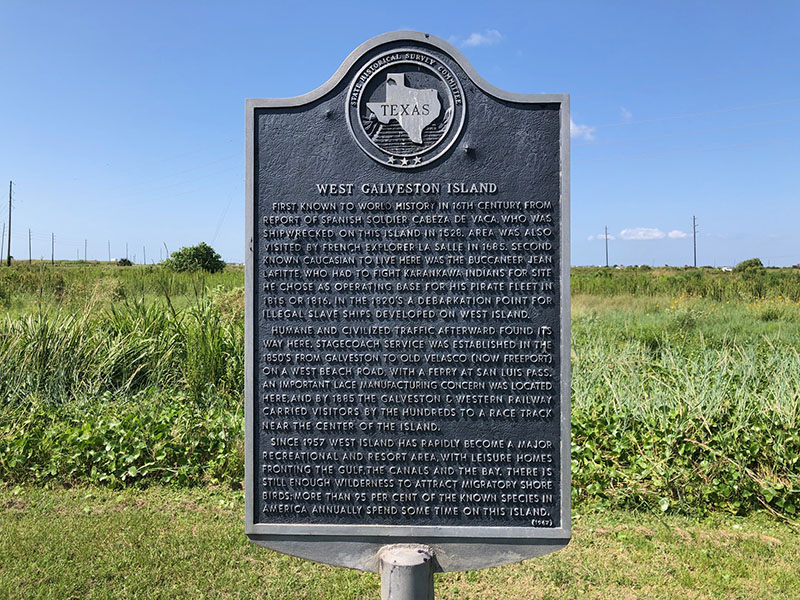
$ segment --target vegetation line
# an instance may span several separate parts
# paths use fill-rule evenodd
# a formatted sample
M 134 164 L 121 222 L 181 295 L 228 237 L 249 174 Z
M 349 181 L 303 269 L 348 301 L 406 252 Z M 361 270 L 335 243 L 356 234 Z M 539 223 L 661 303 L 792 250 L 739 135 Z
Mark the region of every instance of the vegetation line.
M 753 265 L 730 274 L 710 269 L 573 269 L 572 344 L 573 500 L 577 506 L 621 507 L 693 515 L 721 512 L 744 514 L 764 508 L 795 525 L 800 507 L 800 352 L 800 273 L 791 269 L 773 270 Z M 88 483 L 114 488 L 162 484 L 189 487 L 213 484 L 239 488 L 243 475 L 243 270 L 229 267 L 218 273 L 178 273 L 158 267 L 20 266 L 0 270 L 0 296 L 5 316 L 0 321 L 0 390 L 0 480 L 9 483 L 74 485 Z

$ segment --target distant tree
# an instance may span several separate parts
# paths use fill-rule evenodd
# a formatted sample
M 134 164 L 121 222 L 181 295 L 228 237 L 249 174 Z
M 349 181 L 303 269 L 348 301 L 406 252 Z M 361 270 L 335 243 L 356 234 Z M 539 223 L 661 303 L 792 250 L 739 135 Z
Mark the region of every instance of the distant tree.
M 739 263 L 734 267 L 733 272 L 743 272 L 757 270 L 763 270 L 764 268 L 762 261 L 758 258 L 752 258 Z
M 130 259 L 126 258 L 121 258 L 117 260 L 117 265 L 120 266 L 131 266 L 134 264 L 133 263 Z
M 217 252 L 203 241 L 195 246 L 187 247 L 183 247 L 179 250 L 172 253 L 170 257 L 164 263 L 166 267 L 177 272 L 192 271 L 197 271 L 201 270 L 213 273 L 224 269 L 225 263 Z

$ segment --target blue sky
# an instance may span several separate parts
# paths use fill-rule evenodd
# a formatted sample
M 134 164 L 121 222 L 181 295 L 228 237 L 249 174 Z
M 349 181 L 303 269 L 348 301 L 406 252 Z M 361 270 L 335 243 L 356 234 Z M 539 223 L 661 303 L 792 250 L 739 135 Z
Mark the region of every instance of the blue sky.
M 33 257 L 50 256 L 50 233 L 55 233 L 57 258 L 83 257 L 85 239 L 89 258 L 104 259 L 126 255 L 151 261 L 168 250 L 206 240 L 231 263 L 244 260 L 244 98 L 283 97 L 306 93 L 326 81 L 353 49 L 368 38 L 387 31 L 409 29 L 432 33 L 457 45 L 484 78 L 498 87 L 521 93 L 571 93 L 572 110 L 572 262 L 579 265 L 604 263 L 603 227 L 608 226 L 611 264 L 683 265 L 692 263 L 691 218 L 698 221 L 698 264 L 723 266 L 756 256 L 772 266 L 800 263 L 800 49 L 800 2 L 534 2 L 304 2 L 36 2 L 5 0 L 0 4 L 0 201 L 7 193 L 7 181 L 14 180 L 12 255 L 27 258 L 28 229 L 32 231 Z

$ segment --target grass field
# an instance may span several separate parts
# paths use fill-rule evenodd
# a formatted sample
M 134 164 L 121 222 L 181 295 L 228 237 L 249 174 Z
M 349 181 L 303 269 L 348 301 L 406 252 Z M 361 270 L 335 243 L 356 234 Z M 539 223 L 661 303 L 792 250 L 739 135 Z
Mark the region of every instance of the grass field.
M 51 314 L 59 312 L 81 313 L 88 307 L 95 309 L 135 302 L 166 304 L 168 300 L 177 309 L 185 308 L 197 298 L 213 293 L 243 287 L 244 267 L 229 266 L 220 273 L 177 273 L 156 265 L 121 267 L 111 263 L 57 263 L 54 267 L 48 263 L 34 261 L 31 265 L 16 262 L 11 268 L 0 268 L 0 314 L 11 316 L 38 314 L 43 311 Z
M 379 576 L 330 567 L 272 552 L 248 543 L 243 533 L 241 492 L 209 488 L 193 490 L 153 487 L 143 490 L 112 491 L 106 488 L 46 489 L 25 487 L 0 489 L 0 597 L 34 599 L 168 599 L 373 600 L 379 597 Z M 437 575 L 435 595 L 438 600 L 691 599 L 796 599 L 799 583 L 800 537 L 787 526 L 761 515 L 739 518 L 721 516 L 700 520 L 608 509 L 575 516 L 573 540 L 566 549 L 539 559 L 486 570 Z
M 0 394 L 6 400 L 0 407 L 0 597 L 53 597 L 173 597 L 376 598 L 377 578 L 298 561 L 248 546 L 241 532 L 243 341 L 243 269 L 229 268 L 217 275 L 177 274 L 155 267 L 32 265 L 0 270 Z M 788 598 L 800 587 L 792 568 L 800 542 L 794 522 L 800 506 L 800 270 L 756 269 L 732 273 L 709 269 L 578 269 L 572 273 L 573 471 L 576 536 L 568 551 L 522 565 L 439 578 L 439 598 Z M 215 576 L 196 566 L 205 561 Z
M 800 272 L 761 269 L 740 273 L 707 272 L 702 270 L 576 269 L 573 278 L 573 492 L 575 502 L 700 515 L 719 510 L 736 515 L 763 508 L 791 520 L 800 508 L 800 436 L 797 429 L 800 399 L 800 297 L 785 294 L 799 288 Z M 70 266 L 33 265 L 0 270 L 3 294 L 10 309 L 0 328 L 0 394 L 8 400 L 0 409 L 0 477 L 9 482 L 91 483 L 114 486 L 157 483 L 238 485 L 242 478 L 243 301 L 241 268 L 214 275 L 177 274 L 155 267 Z M 730 292 L 728 301 L 694 293 L 700 287 Z M 676 295 L 664 295 L 664 288 L 675 288 Z M 594 293 L 581 292 L 592 281 Z M 636 291 L 620 293 L 634 282 Z M 758 296 L 765 288 L 777 295 Z

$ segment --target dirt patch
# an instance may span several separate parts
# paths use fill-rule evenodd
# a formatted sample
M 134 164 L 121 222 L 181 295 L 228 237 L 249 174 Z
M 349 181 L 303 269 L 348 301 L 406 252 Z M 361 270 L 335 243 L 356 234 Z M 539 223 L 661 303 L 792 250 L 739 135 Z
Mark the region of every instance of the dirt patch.
M 10 498 L 0 503 L 0 510 L 11 512 L 24 510 L 28 507 L 28 503 L 25 502 L 20 499 L 16 498 Z
M 782 541 L 780 539 L 762 534 L 752 533 L 742 533 L 738 535 L 743 539 L 755 540 L 759 541 L 772 547 L 776 547 L 782 545 Z
M 628 529 L 627 525 L 619 525 L 612 528 L 608 528 L 600 527 L 594 530 L 595 533 L 602 536 L 615 535 Z
M 652 529 L 642 526 L 638 526 L 618 525 L 612 528 L 597 528 L 593 531 L 599 535 L 603 536 L 614 535 L 624 532 L 629 532 L 646 537 L 652 537 L 656 534 Z
M 692 537 L 690 533 L 683 529 L 676 526 L 672 528 L 674 533 L 679 537 L 685 542 L 688 543 L 692 541 Z
M 185 501 L 181 503 L 180 508 L 183 512 L 200 513 L 204 513 L 208 512 L 208 510 L 195 501 L 191 500 L 189 501 Z
M 783 542 L 777 538 L 758 533 L 735 532 L 721 531 L 711 532 L 703 531 L 698 536 L 700 540 L 719 546 L 728 546 L 739 543 L 744 540 L 753 540 L 758 541 L 771 547 L 781 546 Z

